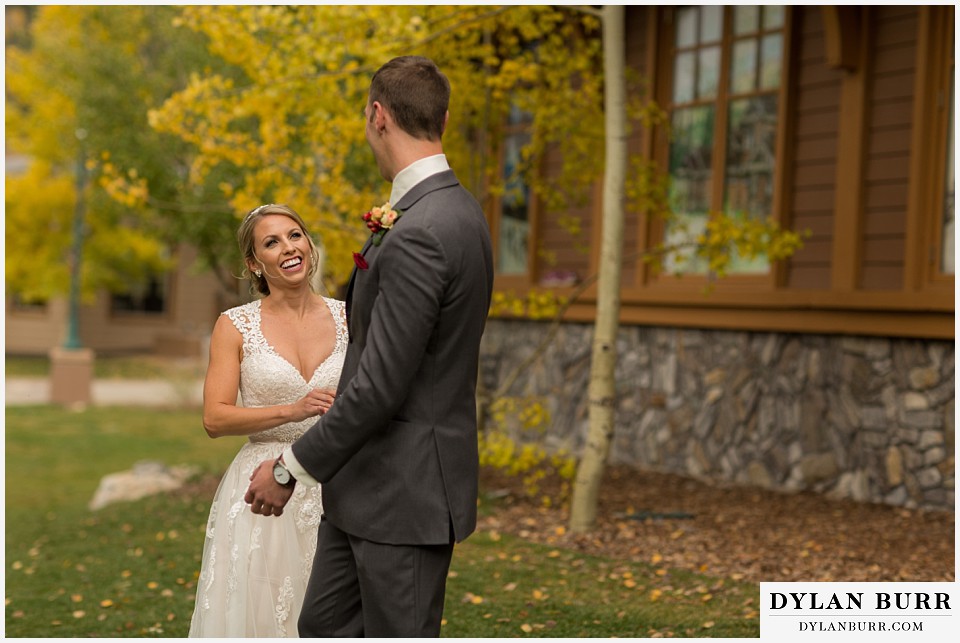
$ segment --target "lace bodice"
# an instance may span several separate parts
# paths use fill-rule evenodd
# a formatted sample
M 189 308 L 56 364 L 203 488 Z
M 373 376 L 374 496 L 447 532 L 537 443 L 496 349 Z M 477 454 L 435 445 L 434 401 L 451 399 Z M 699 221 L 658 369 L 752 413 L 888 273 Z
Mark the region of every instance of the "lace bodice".
M 244 407 L 260 407 L 292 403 L 300 399 L 312 388 L 337 388 L 347 346 L 347 330 L 345 316 L 344 302 L 324 297 L 326 303 L 334 317 L 337 337 L 333 351 L 316 369 L 309 380 L 305 380 L 299 371 L 267 342 L 261 330 L 261 299 L 228 310 L 223 313 L 228 316 L 243 337 L 242 358 L 240 368 L 240 393 Z M 249 436 L 250 442 L 293 442 L 315 423 L 316 418 L 308 418 L 302 421 L 284 424 Z

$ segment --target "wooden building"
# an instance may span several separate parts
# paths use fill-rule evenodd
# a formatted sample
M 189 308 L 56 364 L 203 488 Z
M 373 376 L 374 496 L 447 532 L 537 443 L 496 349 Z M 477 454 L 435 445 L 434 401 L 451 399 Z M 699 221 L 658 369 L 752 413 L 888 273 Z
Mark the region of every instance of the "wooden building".
M 673 208 L 693 230 L 703 225 L 712 210 L 775 217 L 784 227 L 811 232 L 801 251 L 783 263 L 742 262 L 705 295 L 705 270 L 682 276 L 652 272 L 639 255 L 675 233 L 641 211 L 626 212 L 622 290 L 617 432 L 611 459 L 695 476 L 784 489 L 814 489 L 869 501 L 954 508 L 954 6 L 725 6 L 632 6 L 626 8 L 626 63 L 649 81 L 656 102 L 668 112 L 674 136 L 634 127 L 629 152 L 670 169 Z M 555 283 L 558 274 L 571 285 L 552 288 L 560 295 L 597 270 L 600 241 L 600 186 L 591 202 L 579 211 L 551 212 L 530 204 L 493 204 L 490 210 L 498 260 L 497 289 L 520 293 Z M 586 381 L 595 298 L 589 290 L 570 310 L 558 343 L 514 392 L 548 397 L 555 417 L 552 438 L 557 446 L 578 447 L 586 430 Z M 492 388 L 543 333 L 542 322 L 504 318 L 491 320 L 484 345 L 485 382 Z M 568 234 L 561 217 L 580 217 L 581 238 Z

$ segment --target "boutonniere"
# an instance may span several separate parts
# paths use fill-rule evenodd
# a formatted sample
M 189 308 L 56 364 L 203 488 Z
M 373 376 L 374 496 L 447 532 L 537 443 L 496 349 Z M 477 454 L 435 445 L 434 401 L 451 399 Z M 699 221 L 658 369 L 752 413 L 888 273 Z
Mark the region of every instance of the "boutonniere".
M 373 234 L 373 244 L 379 246 L 385 233 L 392 228 L 398 219 L 402 216 L 402 212 L 391 208 L 391 204 L 387 202 L 381 206 L 375 207 L 363 215 L 363 219 L 367 226 Z
M 365 270 L 369 267 L 363 255 L 355 251 L 353 254 L 354 263 L 359 270 Z

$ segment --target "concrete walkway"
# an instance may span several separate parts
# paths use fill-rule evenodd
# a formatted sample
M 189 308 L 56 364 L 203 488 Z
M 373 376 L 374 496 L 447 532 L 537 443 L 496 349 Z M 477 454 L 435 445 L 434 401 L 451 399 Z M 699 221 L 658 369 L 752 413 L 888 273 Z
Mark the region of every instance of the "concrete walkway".
M 91 393 L 93 406 L 151 406 L 166 407 L 189 406 L 202 406 L 202 380 L 192 381 L 172 381 L 160 379 L 140 380 L 116 379 L 98 379 L 93 381 Z M 4 406 L 44 404 L 50 403 L 50 384 L 48 378 L 6 377 L 5 382 Z

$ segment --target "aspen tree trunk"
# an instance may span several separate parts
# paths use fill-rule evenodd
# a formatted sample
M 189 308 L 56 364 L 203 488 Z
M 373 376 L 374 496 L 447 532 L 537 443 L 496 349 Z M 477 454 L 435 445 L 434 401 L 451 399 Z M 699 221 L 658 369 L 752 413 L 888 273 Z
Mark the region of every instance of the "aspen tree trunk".
M 616 340 L 619 323 L 621 271 L 624 219 L 623 211 L 627 155 L 625 89 L 624 6 L 606 5 L 601 10 L 604 67 L 605 157 L 602 222 L 602 235 L 597 298 L 597 316 L 595 322 L 589 389 L 589 422 L 587 438 L 577 471 L 572 500 L 570 526 L 572 532 L 579 533 L 589 530 L 595 522 L 599 489 L 614 429 L 615 415 L 615 390 Z

